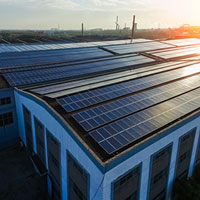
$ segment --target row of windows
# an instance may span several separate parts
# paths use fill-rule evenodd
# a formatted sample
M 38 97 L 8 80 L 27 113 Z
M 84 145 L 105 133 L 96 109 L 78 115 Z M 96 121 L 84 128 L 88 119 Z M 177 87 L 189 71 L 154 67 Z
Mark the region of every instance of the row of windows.
M 61 155 L 60 148 L 60 143 L 46 128 L 46 132 L 47 144 L 45 147 L 45 128 L 41 122 L 35 117 L 34 118 L 35 131 L 36 141 L 36 147 L 38 156 L 46 167 L 46 160 L 47 158 L 48 166 L 49 174 L 53 183 L 52 187 L 53 191 L 52 196 L 53 199 L 60 199 L 61 193 L 61 168 L 60 153 Z M 68 177 L 68 199 L 71 200 L 87 200 L 88 198 L 88 175 L 83 168 L 79 165 L 77 161 L 70 156 L 68 154 L 67 162 L 68 166 L 67 168 L 69 176 Z M 32 124 L 31 121 L 30 111 L 24 106 L 24 120 L 25 124 L 29 123 Z M 29 134 L 29 136 L 25 138 L 32 138 L 33 141 L 32 127 L 30 132 L 29 130 L 26 134 Z M 46 159 L 46 150 L 47 152 L 47 157 Z
M 151 176 L 149 177 L 150 185 L 149 199 L 151 200 L 155 199 L 159 196 L 165 197 L 164 191 L 166 192 L 169 170 L 171 156 L 172 144 L 152 156 L 151 171 Z M 79 163 L 69 155 L 67 160 L 68 168 L 68 186 L 69 200 L 75 199 L 80 200 L 86 200 L 88 196 L 87 192 L 88 182 L 88 175 Z M 139 192 L 140 188 L 139 187 L 140 183 L 141 171 L 140 166 L 130 172 L 116 180 L 113 185 L 113 200 L 127 200 L 138 199 Z M 179 143 L 179 147 L 177 156 L 176 173 L 175 177 L 179 177 L 184 173 L 182 172 L 188 171 L 191 155 L 193 144 L 194 138 L 194 134 L 197 130 L 193 130 L 180 138 Z M 48 152 L 49 158 L 52 164 L 56 168 L 60 170 L 60 160 L 54 155 L 50 152 Z M 57 140 L 47 129 L 47 134 L 52 142 L 52 146 L 57 146 L 61 144 Z M 42 123 L 40 128 L 43 127 Z M 183 147 L 187 144 L 186 148 Z M 40 146 L 45 146 L 44 144 Z M 53 177 L 54 175 L 52 171 Z M 41 143 L 41 141 L 38 142 Z
M 7 98 L 0 98 L 0 106 L 7 105 L 7 104 L 11 104 L 11 98 L 9 97 L 5 97 Z
M 150 175 L 149 179 L 150 183 L 148 196 L 148 200 L 165 199 L 166 195 L 166 191 L 169 173 L 170 162 L 171 158 L 172 146 L 171 144 L 170 146 L 166 147 L 162 150 L 154 154 L 151 159 Z M 113 199 L 116 200 L 139 199 L 139 196 L 137 194 L 137 198 L 132 196 L 132 193 L 139 194 L 139 185 L 137 179 L 137 173 L 140 178 L 141 176 L 140 172 L 139 167 L 126 174 L 114 182 L 114 190 Z M 189 169 L 194 140 L 195 132 L 196 134 L 196 129 L 192 130 L 183 136 L 179 139 L 179 145 L 177 157 L 175 175 L 175 179 L 183 176 L 187 176 Z M 131 190 L 128 189 L 129 185 L 133 185 Z M 200 147 L 200 137 L 199 139 L 199 149 Z M 127 197 L 127 193 L 130 195 Z
M 2 127 L 13 123 L 14 122 L 13 117 L 13 116 L 12 112 L 7 112 L 9 113 L 0 114 L 0 127 Z

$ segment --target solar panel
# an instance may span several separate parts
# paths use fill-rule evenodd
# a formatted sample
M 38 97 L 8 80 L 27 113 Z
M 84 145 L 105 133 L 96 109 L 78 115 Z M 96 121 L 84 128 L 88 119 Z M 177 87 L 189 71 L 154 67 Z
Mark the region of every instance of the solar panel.
M 165 43 L 174 45 L 179 46 L 189 45 L 193 45 L 200 44 L 200 39 L 194 38 L 190 38 L 188 39 L 184 39 L 170 40 L 162 41 Z
M 83 48 L 82 46 L 82 48 L 66 49 L 62 49 L 60 50 L 56 49 L 40 51 L 31 51 L 19 52 L 3 53 L 1 54 L 1 58 L 7 58 L 11 57 L 16 58 L 29 56 L 36 57 L 43 55 L 50 55 L 50 56 L 55 54 L 56 53 L 61 54 L 59 55 L 71 54 L 79 53 L 77 54 L 88 53 L 102 51 L 102 50 L 96 47 Z
M 74 43 L 64 42 L 60 43 L 50 42 L 52 43 L 36 44 L 25 45 L 19 44 L 21 45 L 11 44 L 13 45 L 4 44 L 0 45 L 0 53 L 13 52 L 22 52 L 31 51 L 35 51 L 40 50 L 38 51 L 47 50 L 69 48 L 73 48 L 88 47 L 99 46 L 116 45 L 121 44 L 130 43 L 130 40 L 116 40 L 114 41 L 110 41 L 94 42 L 90 42 Z M 147 42 L 151 40 L 140 39 L 136 39 L 131 42 L 134 43 Z
M 196 73 L 200 72 L 200 65 L 196 63 L 196 65 L 189 66 L 184 68 L 174 70 L 167 72 L 162 73 L 141 78 L 128 81 L 96 89 L 64 97 L 57 100 L 60 105 L 68 112 L 70 112 L 84 108 L 90 106 L 106 101 L 136 92 L 164 83 Z
M 133 113 L 151 106 L 184 93 L 190 91 L 190 90 L 200 86 L 200 82 L 199 75 L 195 75 L 197 76 L 190 77 L 183 80 L 178 81 L 159 87 L 155 88 L 136 94 L 126 97 L 98 106 L 82 111 L 72 115 L 75 120 L 87 131 L 91 131 L 91 130 L 111 122 L 120 118 L 124 117 Z
M 170 100 L 160 104 L 156 105 L 145 110 L 131 115 L 95 130 L 89 133 L 98 144 L 109 154 L 111 154 L 121 149 L 129 144 L 134 142 L 148 135 L 154 131 L 193 111 L 200 107 L 200 89 L 195 89 L 197 90 L 192 91 Z
M 199 51 L 200 53 L 200 46 L 196 46 L 192 48 L 190 48 L 178 49 L 169 51 L 161 52 L 152 53 L 151 51 L 151 55 L 152 54 L 155 56 L 160 57 L 166 59 L 175 58 L 180 57 L 193 55 L 198 54 L 200 54 Z
M 128 44 L 117 46 L 111 46 L 103 47 L 106 49 L 110 51 L 114 52 L 118 54 L 122 54 L 133 53 L 147 51 L 159 49 L 170 48 L 174 46 L 166 44 L 165 44 L 158 42 L 148 42 L 144 43 Z
M 148 66 L 148 68 L 138 68 L 121 72 L 118 72 L 106 75 L 78 80 L 73 81 L 54 85 L 41 87 L 39 88 L 31 89 L 32 92 L 44 95 L 51 98 L 56 98 L 61 96 L 68 95 L 73 93 L 82 91 L 99 87 L 104 86 L 111 84 L 118 83 L 122 80 L 125 81 L 125 80 L 129 80 L 134 78 L 138 78 L 144 76 L 149 75 L 160 72 L 185 66 L 186 64 L 186 63 L 182 61 L 183 62 L 170 62 Z M 196 63 L 192 61 L 192 62 L 187 63 L 188 66 L 188 64 L 192 64 Z
M 110 53 L 102 50 L 95 47 L 96 48 L 86 48 L 74 49 L 54 50 L 37 51 L 31 52 L 22 52 L 2 54 L 0 58 L 0 68 L 11 66 L 18 66 L 38 64 L 56 62 L 60 62 L 78 60 L 83 60 L 92 58 L 103 57 L 113 55 Z
M 33 70 L 49 68 L 56 68 L 60 67 L 76 65 L 81 64 L 85 64 L 103 61 L 113 60 L 122 58 L 126 58 L 137 55 L 132 54 L 130 55 L 115 56 L 99 57 L 93 58 L 89 58 L 85 60 L 75 60 L 69 61 L 55 62 L 39 63 L 32 65 L 33 64 L 29 65 L 11 66 L 5 68 L 1 68 L 0 66 L 0 71 L 9 72 L 17 72 L 29 70 L 29 71 Z
M 149 63 L 154 61 L 153 59 L 147 58 L 143 56 L 135 56 L 131 57 L 114 60 L 107 60 L 107 61 L 91 63 L 75 65 L 71 66 L 55 67 L 56 68 L 50 67 L 52 68 L 39 69 L 31 71 L 27 70 L 28 71 L 20 71 L 20 72 L 14 69 L 5 70 L 1 70 L 4 76 L 11 86 L 17 86 L 21 85 L 34 84 L 43 82 L 69 78 L 76 77 L 84 75 L 94 74 L 98 72 L 102 72 L 119 69 L 130 67 L 141 64 Z
M 197 60 L 195 61 L 199 61 L 200 60 L 200 56 L 197 56 L 193 57 L 191 59 L 191 57 L 183 59 L 185 61 L 192 61 L 190 60 L 194 61 Z

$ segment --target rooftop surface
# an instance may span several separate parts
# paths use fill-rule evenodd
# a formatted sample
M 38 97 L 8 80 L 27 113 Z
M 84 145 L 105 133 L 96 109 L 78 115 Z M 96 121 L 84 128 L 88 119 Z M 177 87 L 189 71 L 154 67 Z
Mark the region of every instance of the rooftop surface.
M 44 100 L 58 113 L 62 116 L 73 130 L 98 158 L 103 161 L 107 161 L 114 156 L 122 154 L 129 149 L 134 148 L 134 145 L 142 142 L 168 126 L 200 110 L 200 39 L 189 39 L 158 41 L 139 39 L 131 41 L 129 40 L 87 43 L 34 45 L 8 45 L 0 46 L 0 70 L 4 78 L 11 87 L 16 87 L 33 94 Z

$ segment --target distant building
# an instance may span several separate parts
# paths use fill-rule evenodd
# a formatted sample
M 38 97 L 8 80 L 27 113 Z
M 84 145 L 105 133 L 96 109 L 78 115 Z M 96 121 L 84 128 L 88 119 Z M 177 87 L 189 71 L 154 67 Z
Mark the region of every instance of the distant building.
M 130 27 L 124 27 L 123 30 L 125 31 L 129 31 L 130 29 Z
M 119 200 L 138 199 L 142 200 L 169 199 L 172 195 L 172 189 L 175 179 L 192 176 L 194 169 L 198 168 L 200 160 L 200 99 L 199 78 L 200 68 L 198 52 L 200 40 L 194 39 L 156 41 L 137 39 L 130 44 L 130 40 L 109 41 L 90 43 L 77 43 L 71 44 L 61 43 L 25 45 L 0 45 L 0 144 L 2 148 L 21 140 L 26 147 L 27 152 L 34 162 L 41 176 L 46 177 L 49 195 L 52 199 L 73 200 Z
M 103 29 L 101 28 L 95 28 L 97 29 L 92 29 L 89 31 L 95 31 L 93 32 L 98 31 L 103 31 Z

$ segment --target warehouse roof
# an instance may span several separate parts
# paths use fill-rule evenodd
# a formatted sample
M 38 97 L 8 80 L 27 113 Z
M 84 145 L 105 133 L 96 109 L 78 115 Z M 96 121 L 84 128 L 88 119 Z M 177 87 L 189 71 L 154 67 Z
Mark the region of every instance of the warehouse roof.
M 20 46 L 20 52 L 15 51 L 10 46 L 2 48 L 0 47 L 0 70 L 4 78 L 11 87 L 17 87 L 37 95 L 51 105 L 68 123 L 97 156 L 104 161 L 131 148 L 135 145 L 166 127 L 196 111 L 200 108 L 200 44 L 200 40 L 196 39 L 173 40 L 163 41 L 135 40 L 131 42 L 127 40 L 81 44 L 61 44 L 56 46 L 48 44 L 48 47 L 34 45 Z

